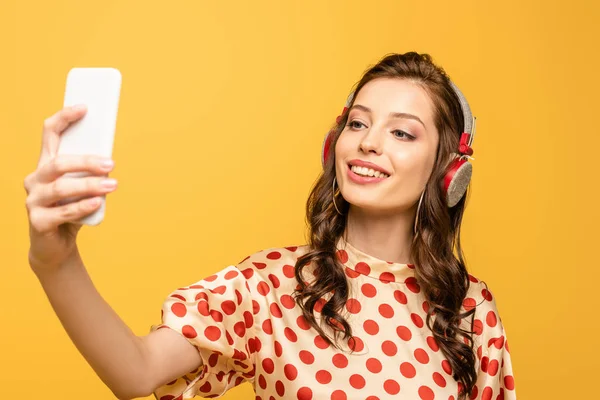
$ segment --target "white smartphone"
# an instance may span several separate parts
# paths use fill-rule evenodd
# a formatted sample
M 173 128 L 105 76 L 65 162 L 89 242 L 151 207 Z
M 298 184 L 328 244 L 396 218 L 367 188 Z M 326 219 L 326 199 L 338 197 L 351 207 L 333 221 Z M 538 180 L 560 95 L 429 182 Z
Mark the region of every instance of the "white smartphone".
M 113 148 L 120 94 L 122 77 L 120 71 L 114 68 L 72 68 L 67 75 L 64 102 L 65 107 L 84 103 L 87 107 L 87 111 L 83 118 L 70 125 L 62 134 L 59 143 L 58 154 L 95 155 L 112 159 Z M 106 206 L 106 196 L 102 196 L 101 205 L 96 211 L 76 222 L 87 225 L 98 225 L 104 218 Z M 89 173 L 83 172 L 68 174 L 77 177 L 89 176 Z M 79 200 L 82 198 L 72 198 L 62 202 L 65 203 Z

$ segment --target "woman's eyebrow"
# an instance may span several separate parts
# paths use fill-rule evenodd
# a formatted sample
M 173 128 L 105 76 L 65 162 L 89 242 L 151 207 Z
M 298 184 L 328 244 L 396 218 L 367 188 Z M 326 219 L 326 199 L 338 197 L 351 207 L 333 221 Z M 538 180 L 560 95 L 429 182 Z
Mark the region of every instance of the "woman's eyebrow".
M 394 118 L 399 118 L 412 119 L 418 121 L 425 129 L 425 126 L 421 119 L 415 115 L 407 113 L 397 112 L 392 112 L 391 111 L 390 116 Z M 354 104 L 351 109 L 352 109 L 356 108 L 364 111 L 370 113 L 371 109 L 365 106 L 358 104 Z

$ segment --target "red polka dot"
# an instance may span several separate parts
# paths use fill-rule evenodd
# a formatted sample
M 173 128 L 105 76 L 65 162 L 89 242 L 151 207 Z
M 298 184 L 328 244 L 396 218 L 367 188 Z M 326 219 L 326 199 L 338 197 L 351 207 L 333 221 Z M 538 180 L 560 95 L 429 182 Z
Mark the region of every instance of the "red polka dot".
M 270 288 L 268 284 L 264 281 L 261 281 L 257 286 L 257 290 L 261 295 L 265 296 L 270 292 Z
M 314 310 L 319 313 L 321 312 L 323 308 L 326 303 L 326 300 L 322 298 L 321 298 L 315 302 Z
M 251 268 L 247 268 L 243 270 L 242 273 L 246 279 L 250 279 L 253 275 L 254 274 L 254 270 Z
M 318 382 L 322 384 L 327 384 L 331 382 L 332 378 L 332 377 L 331 373 L 325 370 L 320 370 L 316 373 L 315 377 Z
M 210 326 L 205 329 L 204 334 L 209 340 L 213 341 L 217 341 L 221 336 L 221 331 L 218 327 L 214 326 Z
M 203 280 L 207 282 L 211 282 L 217 279 L 219 277 L 215 274 L 214 274 L 210 276 L 203 279 Z
M 358 272 L 365 275 L 369 275 L 371 271 L 371 269 L 369 265 L 363 262 L 360 262 L 355 265 L 354 269 Z
M 262 360 L 262 366 L 264 371 L 269 374 L 273 373 L 274 369 L 274 364 L 273 360 L 269 358 L 266 358 Z
M 439 346 L 437 342 L 433 336 L 428 336 L 426 340 L 430 348 L 435 352 L 439 351 Z
M 267 383 L 265 378 L 261 373 L 259 376 L 259 385 L 262 389 L 266 389 L 267 385 Z
M 198 389 L 202 392 L 207 393 L 211 391 L 212 387 L 209 381 L 206 382 Z
M 394 395 L 399 393 L 400 391 L 400 385 L 395 380 L 389 379 L 384 382 L 384 390 L 389 394 Z
M 306 387 L 303 387 L 299 389 L 297 393 L 297 399 L 300 400 L 311 400 L 313 395 L 312 391 L 310 388 Z
M 482 393 L 481 400 L 491 400 L 493 395 L 493 390 L 491 387 L 487 386 L 483 389 Z
M 407 298 L 405 294 L 401 291 L 399 290 L 395 290 L 394 293 L 394 297 L 399 303 L 403 304 L 407 304 Z
M 397 352 L 397 346 L 391 341 L 385 340 L 382 344 L 382 350 L 386 355 L 391 356 L 389 357 L 394 356 Z
M 260 307 L 259 303 L 255 300 L 252 300 L 253 308 L 253 314 L 256 315 L 260 312 Z
M 274 317 L 281 318 L 283 314 L 278 304 L 276 303 L 271 303 L 270 308 L 271 313 Z
M 429 303 L 428 301 L 424 301 L 422 304 L 422 307 L 425 313 L 427 314 L 429 310 L 430 306 L 429 307 Z
M 213 289 L 209 289 L 210 292 L 218 294 L 224 294 L 226 290 L 226 286 L 222 285 L 218 286 Z
M 313 363 L 315 359 L 313 354 L 306 350 L 301 350 L 299 354 L 300 360 L 304 363 L 309 365 Z
M 271 282 L 274 288 L 279 288 L 280 284 L 279 278 L 275 275 L 274 274 L 270 274 L 269 273 L 268 278 Z
M 202 301 L 198 303 L 198 312 L 206 317 L 208 317 L 210 314 L 210 309 L 207 301 L 202 300 Z
M 481 320 L 477 319 L 475 319 L 473 323 L 473 330 L 476 335 L 481 335 L 483 331 L 483 324 Z
M 243 299 L 241 293 L 236 288 L 235 292 L 237 304 L 239 305 L 241 304 Z M 249 290 L 249 287 L 247 286 L 248 288 Z M 247 281 L 246 284 L 247 285 Z
M 184 304 L 180 303 L 176 302 L 178 303 L 174 303 L 171 307 L 171 311 L 174 312 L 172 313 L 179 317 L 183 317 L 186 315 L 187 311 L 186 307 Z
M 236 305 L 233 301 L 229 300 L 227 300 L 222 303 L 221 304 L 221 308 L 225 314 L 230 315 L 232 315 L 236 310 Z
M 358 337 L 354 336 L 348 340 L 349 349 L 353 351 L 358 352 L 362 351 L 364 348 L 364 344 L 362 340 Z
M 345 368 L 348 364 L 348 360 L 346 356 L 342 354 L 335 354 L 332 358 L 332 363 L 338 368 Z
M 422 328 L 424 325 L 423 319 L 417 314 L 415 313 L 411 313 L 411 319 L 415 325 L 419 328 Z
M 350 384 L 350 385 L 356 389 L 360 389 L 364 387 L 366 383 L 364 377 L 359 374 L 352 374 L 349 380 Z
M 273 333 L 272 323 L 270 319 L 268 319 L 263 322 L 262 327 L 263 331 L 269 335 Z
M 375 321 L 368 319 L 370 320 L 366 320 L 363 324 L 363 328 L 365 332 L 371 335 L 376 335 L 379 331 L 379 325 Z
M 184 325 L 182 328 L 182 333 L 186 338 L 190 338 L 191 339 L 196 337 L 197 336 L 197 332 L 196 331 L 192 326 L 188 325 Z
M 294 308 L 296 304 L 292 296 L 288 295 L 289 294 L 284 294 L 280 299 L 283 306 L 288 309 L 292 309 Z
M 514 380 L 513 376 L 509 375 L 508 375 L 504 377 L 504 384 L 507 390 L 514 390 Z
M 480 367 L 483 372 L 487 372 L 488 368 L 489 357 L 485 356 L 481 358 Z
M 443 369 L 448 375 L 452 375 L 452 369 L 450 364 L 447 360 L 443 360 L 442 363 L 442 367 Z
M 397 331 L 397 335 L 403 340 L 405 341 L 409 341 L 412 337 L 412 334 L 410 330 L 405 326 L 398 326 L 396 330 Z
M 262 269 L 266 268 L 266 264 L 264 263 L 256 262 L 252 262 L 253 265 L 258 269 Z
M 310 329 L 310 325 L 306 319 L 303 315 L 302 315 L 297 318 L 296 322 L 299 328 L 303 329 L 304 330 L 308 330 Z
M 414 378 L 416 375 L 416 370 L 414 366 L 409 362 L 405 362 L 401 364 L 400 369 L 401 374 L 407 378 Z
M 266 257 L 271 260 L 276 260 L 280 258 L 281 258 L 281 253 L 277 251 L 273 251 L 269 253 L 268 253 Z
M 420 287 L 415 277 L 409 277 L 405 279 L 405 283 L 407 287 L 411 292 L 415 293 L 419 293 L 420 291 Z
M 278 380 L 277 379 L 276 386 L 276 390 L 279 396 L 283 396 L 285 393 L 285 387 L 282 381 Z
M 217 310 L 211 310 L 210 313 L 210 315 L 215 322 L 222 322 L 223 320 L 223 314 Z
M 347 267 L 345 267 L 345 272 L 347 276 L 351 278 L 355 278 L 359 276 L 361 274 Z
M 439 373 L 438 372 L 434 372 L 432 377 L 433 377 L 434 382 L 439 386 L 442 387 L 446 387 L 446 381 L 444 377 Z
M 466 311 L 468 311 L 476 307 L 476 303 L 475 299 L 471 298 L 465 298 L 463 301 L 463 306 Z
M 234 324 L 234 332 L 240 337 L 244 337 L 245 335 L 246 330 L 246 326 L 245 322 L 241 321 L 238 322 Z
M 287 327 L 284 329 L 284 333 L 287 339 L 292 342 L 296 342 L 297 340 L 297 336 L 296 334 L 291 328 Z
M 372 373 L 377 373 L 381 372 L 382 368 L 382 364 L 381 363 L 378 359 L 374 358 L 369 358 L 366 363 L 366 366 L 368 370 Z
M 293 266 L 289 265 L 284 265 L 282 269 L 283 270 L 283 274 L 288 278 L 295 278 L 295 270 Z
M 277 341 L 274 341 L 274 347 L 275 353 L 277 357 L 281 357 L 283 349 L 281 343 Z
M 425 386 L 421 386 L 420 388 L 419 386 L 418 393 L 419 395 L 422 400 L 433 400 L 434 398 L 434 393 L 429 387 Z
M 497 323 L 497 320 L 496 315 L 494 311 L 489 311 L 486 317 L 486 321 L 487 325 L 491 327 L 495 327 Z
M 349 298 L 346 303 L 346 307 L 348 311 L 349 312 L 353 314 L 357 314 L 361 311 L 361 306 L 360 302 L 356 299 L 352 298 Z
M 331 395 L 331 400 L 347 400 L 347 396 L 345 392 L 342 390 L 335 390 Z
M 396 281 L 395 280 L 395 278 L 393 274 L 389 272 L 382 272 L 384 273 L 380 274 L 379 279 L 381 281 L 384 283 L 388 283 Z
M 376 288 L 371 284 L 367 283 L 366 283 L 361 286 L 361 290 L 363 294 L 367 297 L 372 298 L 376 296 L 377 292 Z
M 388 304 L 381 304 L 378 309 L 380 314 L 385 318 L 391 318 L 394 316 L 394 312 L 392 307 Z
M 493 297 L 490 291 L 484 288 L 481 293 L 482 293 L 482 296 L 488 301 L 492 301 Z
M 238 276 L 238 271 L 232 270 L 234 271 L 228 271 L 224 276 L 224 277 L 226 280 L 230 280 Z
M 330 346 L 329 345 L 323 337 L 319 335 L 317 335 L 314 340 L 314 342 L 315 346 L 321 349 L 325 349 Z
M 298 374 L 297 368 L 294 365 L 290 364 L 286 364 L 284 367 L 284 373 L 287 379 L 291 381 L 295 380 Z
M 380 400 L 379 397 L 375 396 L 369 396 L 365 399 L 368 400 Z
M 495 359 L 490 361 L 488 367 L 488 371 L 487 371 L 489 375 L 494 376 L 497 374 L 499 368 L 499 364 L 498 360 Z
M 348 260 L 348 255 L 346 251 L 341 249 L 336 252 L 336 253 L 338 260 L 343 264 L 345 264 Z
M 423 364 L 425 364 L 429 362 L 429 357 L 425 350 L 420 348 L 419 348 L 414 351 L 414 355 L 417 360 L 418 361 Z

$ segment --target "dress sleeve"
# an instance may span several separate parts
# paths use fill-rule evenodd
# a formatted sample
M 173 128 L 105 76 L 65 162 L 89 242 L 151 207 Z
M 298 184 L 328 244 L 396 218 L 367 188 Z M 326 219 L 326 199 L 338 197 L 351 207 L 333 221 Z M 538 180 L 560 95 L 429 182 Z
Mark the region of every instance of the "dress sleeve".
M 513 371 L 506 333 L 497 309 L 495 298 L 491 292 L 483 282 L 479 282 L 476 286 L 478 293 L 469 300 L 477 303 L 473 330 L 475 331 L 475 344 L 477 351 L 477 361 L 476 366 L 478 373 L 476 383 L 470 398 L 480 400 L 493 399 L 516 400 L 516 395 Z
M 213 398 L 221 396 L 229 389 L 245 381 L 253 381 L 255 368 L 254 325 L 253 301 L 248 282 L 244 274 L 235 266 L 230 266 L 192 285 L 178 289 L 171 293 L 163 303 L 161 315 L 162 324 L 153 326 L 151 330 L 164 329 L 171 329 L 182 335 L 197 348 L 202 360 L 201 367 L 154 390 L 154 396 L 159 400 L 177 400 L 190 399 L 196 396 Z

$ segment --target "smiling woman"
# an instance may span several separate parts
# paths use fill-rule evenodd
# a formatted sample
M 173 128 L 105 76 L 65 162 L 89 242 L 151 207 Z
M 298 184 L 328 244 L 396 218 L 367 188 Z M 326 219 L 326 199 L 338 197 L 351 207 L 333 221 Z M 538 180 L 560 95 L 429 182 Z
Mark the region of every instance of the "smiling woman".
M 56 207 L 61 198 L 104 194 L 114 191 L 95 177 L 64 179 L 64 173 L 84 170 L 100 176 L 112 170 L 112 161 L 87 156 L 67 157 L 57 154 L 53 145 L 67 126 L 84 116 L 83 110 L 68 107 L 48 119 L 44 125 L 43 146 L 38 168 L 25 178 L 31 242 L 29 261 L 69 336 L 96 372 L 118 398 L 131 398 L 154 394 L 159 400 L 182 400 L 198 396 L 217 397 L 244 381 L 252 383 L 258 399 L 284 398 L 311 399 L 377 399 L 397 394 L 409 399 L 516 399 L 507 335 L 488 285 L 467 272 L 460 244 L 460 229 L 470 172 L 472 116 L 465 98 L 427 54 L 410 53 L 388 55 L 364 74 L 324 145 L 323 171 L 310 194 L 306 208 L 310 232 L 309 243 L 260 251 L 191 285 L 175 289 L 163 302 L 161 323 L 153 326 L 149 334 L 138 338 L 100 296 L 87 273 L 75 241 L 79 227 L 71 222 L 94 211 L 98 205 L 85 201 Z

